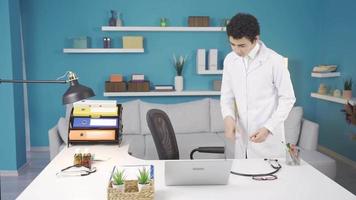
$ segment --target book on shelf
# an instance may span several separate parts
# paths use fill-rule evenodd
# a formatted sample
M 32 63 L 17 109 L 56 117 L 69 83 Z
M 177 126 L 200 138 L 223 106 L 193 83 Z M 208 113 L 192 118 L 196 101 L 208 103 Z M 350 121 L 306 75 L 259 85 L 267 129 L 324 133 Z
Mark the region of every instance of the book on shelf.
M 154 88 L 154 90 L 159 91 L 173 91 L 174 90 L 174 86 L 172 85 L 155 85 Z

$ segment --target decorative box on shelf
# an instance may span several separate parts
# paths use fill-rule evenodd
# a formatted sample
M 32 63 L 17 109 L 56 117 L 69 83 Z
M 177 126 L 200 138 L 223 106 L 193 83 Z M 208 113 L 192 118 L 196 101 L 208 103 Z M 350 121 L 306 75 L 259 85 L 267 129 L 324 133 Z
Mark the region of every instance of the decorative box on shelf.
M 123 43 L 123 48 L 126 49 L 143 49 L 143 37 L 141 36 L 124 36 L 122 37 Z
M 121 104 L 116 104 L 116 101 L 90 100 L 86 101 L 82 101 L 78 103 L 73 105 L 73 109 L 72 109 L 69 123 L 68 138 L 68 144 L 85 143 L 121 143 L 122 137 L 122 127 L 123 127 L 121 118 L 122 114 L 122 108 Z
M 73 42 L 72 47 L 75 48 L 80 49 L 91 48 L 91 38 L 87 36 L 83 36 L 81 37 L 76 37 L 72 39 L 72 44 Z
M 127 90 L 127 83 L 125 81 L 121 82 L 115 82 L 105 81 L 105 92 L 126 92 Z
M 210 22 L 209 24 L 210 19 L 209 16 L 189 16 L 188 19 L 188 26 L 191 27 L 209 27 Z
M 154 169 L 153 165 L 141 165 L 143 166 L 135 165 L 123 165 L 121 166 L 115 166 L 110 177 L 110 178 L 107 190 L 108 193 L 107 198 L 109 200 L 154 200 Z
M 128 84 L 128 92 L 146 92 L 150 91 L 150 82 L 148 81 L 129 81 Z

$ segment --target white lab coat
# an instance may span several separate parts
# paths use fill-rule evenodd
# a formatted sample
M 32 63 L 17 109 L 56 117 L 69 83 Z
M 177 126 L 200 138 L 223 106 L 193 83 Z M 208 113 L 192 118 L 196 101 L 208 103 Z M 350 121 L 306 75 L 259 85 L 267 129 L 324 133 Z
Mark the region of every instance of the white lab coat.
M 221 109 L 223 117 L 232 116 L 236 121 L 237 129 L 235 145 L 235 158 L 245 158 L 245 154 L 247 153 L 248 158 L 267 158 L 285 157 L 285 146 L 281 142 L 285 142 L 284 127 L 284 121 L 287 117 L 295 102 L 295 96 L 288 69 L 282 56 L 267 47 L 260 41 L 260 47 L 259 51 L 246 70 L 243 62 L 243 58 L 232 52 L 227 55 L 224 61 L 224 66 L 221 91 Z M 250 136 L 263 126 L 272 132 L 263 143 L 254 143 L 248 140 Z

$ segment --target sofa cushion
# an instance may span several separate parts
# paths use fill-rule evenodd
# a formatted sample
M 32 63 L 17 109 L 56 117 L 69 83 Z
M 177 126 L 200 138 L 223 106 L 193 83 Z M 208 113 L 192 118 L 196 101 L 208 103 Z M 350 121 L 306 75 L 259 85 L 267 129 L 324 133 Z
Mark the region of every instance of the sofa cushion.
M 216 99 L 210 99 L 210 114 L 211 128 L 211 132 L 223 132 L 224 130 L 224 124 L 221 112 L 220 100 Z
M 140 127 L 140 117 L 139 112 L 140 100 L 133 100 L 135 101 L 131 101 L 123 103 L 122 104 L 123 109 L 122 112 L 122 119 L 123 129 L 123 133 L 128 134 L 137 134 L 141 132 Z
M 59 121 L 58 119 L 57 127 L 59 134 L 63 142 L 66 144 L 68 143 L 68 130 L 69 122 L 62 117 L 60 117 Z
M 133 156 L 142 159 L 144 159 L 145 149 L 145 145 L 144 136 L 140 135 L 126 134 L 127 135 L 123 135 L 123 139 L 122 143 L 125 144 L 129 144 L 129 146 L 128 153 Z
M 171 104 L 158 104 L 143 102 L 141 102 L 140 110 L 141 112 L 141 133 L 146 134 L 150 134 L 146 119 L 146 115 L 149 110 L 154 108 L 162 110 L 167 113 L 169 117 L 173 127 L 176 134 L 183 133 L 190 133 L 209 132 L 210 128 L 209 105 L 209 99 L 202 99 L 204 100 L 193 101 L 185 103 Z
M 307 162 L 315 168 L 327 176 L 332 179 L 335 179 L 336 175 L 336 161 L 333 159 L 317 151 L 313 150 L 309 150 L 301 149 L 300 152 L 300 156 L 303 160 Z
M 300 131 L 303 113 L 303 111 L 302 107 L 293 107 L 284 123 L 285 127 L 285 132 L 286 142 L 288 143 L 297 144 L 300 135 Z
M 194 149 L 198 147 L 209 146 L 225 146 L 224 141 L 218 136 L 214 133 L 191 133 L 189 134 L 182 134 L 176 135 L 178 146 L 179 151 L 180 159 L 190 159 L 190 152 Z M 154 160 L 159 159 L 155 145 L 153 139 L 151 135 L 145 135 L 146 148 L 145 153 L 145 160 Z M 194 157 L 196 159 L 208 159 L 206 158 L 212 159 L 225 158 L 224 154 L 217 154 L 203 153 L 195 152 Z

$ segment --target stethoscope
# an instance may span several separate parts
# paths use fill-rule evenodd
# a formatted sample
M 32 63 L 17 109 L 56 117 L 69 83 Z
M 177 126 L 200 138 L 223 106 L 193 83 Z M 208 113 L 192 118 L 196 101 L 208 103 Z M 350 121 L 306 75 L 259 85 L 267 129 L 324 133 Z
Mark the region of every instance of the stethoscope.
M 252 179 L 257 180 L 273 180 L 277 179 L 277 176 L 275 174 L 283 167 L 279 164 L 278 159 L 269 159 L 265 158 L 264 161 L 267 161 L 274 170 L 274 171 L 268 173 L 254 174 L 239 173 L 237 172 L 231 171 L 231 174 L 242 176 L 252 177 Z
M 62 170 L 55 175 L 60 176 L 64 176 L 62 177 L 69 176 L 87 176 L 91 174 L 96 172 L 96 168 L 95 167 L 89 168 L 85 167 L 81 165 L 73 165 L 68 167 L 61 169 Z M 66 171 L 72 168 L 78 168 L 78 170 L 72 171 Z

